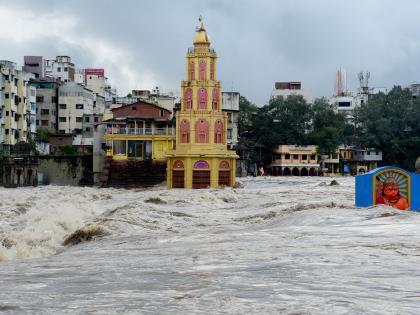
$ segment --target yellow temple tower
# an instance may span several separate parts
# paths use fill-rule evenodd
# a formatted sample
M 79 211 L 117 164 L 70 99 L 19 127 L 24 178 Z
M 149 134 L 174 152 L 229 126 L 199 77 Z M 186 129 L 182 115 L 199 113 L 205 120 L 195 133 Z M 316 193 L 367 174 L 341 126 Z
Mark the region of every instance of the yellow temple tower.
M 235 181 L 236 160 L 237 156 L 235 152 L 227 149 L 227 114 L 222 112 L 221 83 L 216 80 L 216 66 L 217 56 L 214 50 L 210 48 L 210 41 L 200 17 L 200 24 L 194 37 L 194 47 L 189 49 L 186 56 L 186 79 L 181 84 L 181 109 L 176 115 L 176 149 L 167 151 L 167 176 L 168 188 L 200 188 L 226 186 L 234 187 Z

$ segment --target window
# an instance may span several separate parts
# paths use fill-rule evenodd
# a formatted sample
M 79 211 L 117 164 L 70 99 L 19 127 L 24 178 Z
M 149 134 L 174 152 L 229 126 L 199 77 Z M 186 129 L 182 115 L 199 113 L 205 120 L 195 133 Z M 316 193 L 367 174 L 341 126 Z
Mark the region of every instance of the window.
M 121 155 L 125 156 L 126 154 L 126 140 L 114 140 L 113 143 L 113 154 L 116 155 Z
M 99 117 L 94 117 L 94 122 L 99 122 Z
M 90 127 L 86 127 L 85 130 L 86 132 L 90 132 L 91 130 L 91 128 Z
M 41 120 L 41 125 L 44 126 L 48 126 L 49 124 L 48 125 L 49 121 L 47 120 Z
M 160 110 L 159 114 L 161 118 L 162 117 L 164 116 L 164 110 Z
M 65 134 L 65 130 L 60 129 L 59 132 L 59 133 L 64 134 Z
M 62 109 L 66 109 L 66 104 L 59 104 L 59 108 Z
M 131 108 L 132 110 L 136 110 L 136 106 L 132 106 Z
M 371 152 L 369 151 L 367 151 L 367 155 L 370 155 Z
M 76 104 L 76 109 L 83 109 L 84 107 L 84 105 L 82 104 Z
M 293 160 L 298 160 L 298 154 L 294 154 L 293 156 Z
M 41 109 L 41 115 L 49 115 L 49 109 Z
M 9 134 L 9 129 L 5 129 L 5 133 L 6 135 Z
M 39 120 L 36 120 L 36 125 L 39 126 Z
M 227 131 L 227 137 L 228 139 L 232 139 L 232 129 L 228 128 Z
M 5 114 L 5 116 L 9 116 L 9 111 L 6 111 Z
M 90 121 L 90 117 L 88 116 L 85 117 L 85 122 L 89 123 Z
M 286 153 L 284 157 L 287 161 L 288 160 L 290 159 L 290 154 L 288 153 Z
M 76 122 L 79 123 L 83 122 L 83 117 L 76 117 Z
M 61 67 L 57 67 L 57 72 L 61 72 Z
M 5 93 L 5 99 L 9 99 L 9 93 Z
M 59 122 L 66 122 L 66 117 L 59 117 Z
M 68 72 L 68 67 L 64 67 L 64 72 Z
M 52 96 L 51 98 L 51 102 L 54 103 L 58 102 L 57 101 L 57 97 L 56 96 Z
M 316 160 L 316 155 L 315 154 L 311 154 L 310 159 L 312 160 Z
M 36 102 L 44 102 L 44 97 L 42 96 L 37 96 L 36 98 Z
M 303 154 L 302 156 L 302 160 L 306 161 L 308 157 L 306 154 Z

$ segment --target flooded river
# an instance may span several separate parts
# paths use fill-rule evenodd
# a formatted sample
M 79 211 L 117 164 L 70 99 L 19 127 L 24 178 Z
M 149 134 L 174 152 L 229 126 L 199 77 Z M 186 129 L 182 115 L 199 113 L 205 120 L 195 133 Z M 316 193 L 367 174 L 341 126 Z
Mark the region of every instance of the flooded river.
M 354 177 L 338 178 L 339 186 L 328 186 L 332 178 L 267 177 L 242 179 L 243 188 L 214 190 L 167 190 L 162 187 L 146 190 L 105 189 L 51 186 L 17 189 L 0 189 L 0 314 L 11 314 L 345 314 L 418 314 L 420 309 L 420 214 L 381 206 L 358 210 L 354 205 Z

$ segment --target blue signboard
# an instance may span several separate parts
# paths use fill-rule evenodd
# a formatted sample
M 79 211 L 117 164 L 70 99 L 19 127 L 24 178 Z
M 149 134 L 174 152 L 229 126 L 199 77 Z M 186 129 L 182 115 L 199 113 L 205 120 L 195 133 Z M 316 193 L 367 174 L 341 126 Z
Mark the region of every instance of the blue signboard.
M 402 210 L 411 210 L 420 211 L 420 174 L 414 174 L 397 167 L 382 167 L 371 171 L 367 174 L 356 176 L 356 207 L 367 207 L 379 204 L 387 205 Z

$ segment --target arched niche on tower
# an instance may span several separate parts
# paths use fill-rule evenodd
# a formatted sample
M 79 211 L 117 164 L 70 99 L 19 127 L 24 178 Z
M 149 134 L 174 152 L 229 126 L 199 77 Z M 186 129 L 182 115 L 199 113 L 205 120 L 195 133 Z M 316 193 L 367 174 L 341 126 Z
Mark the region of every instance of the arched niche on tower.
M 198 109 L 202 109 L 206 110 L 207 108 L 207 89 L 205 88 L 200 88 L 198 91 L 198 96 L 197 94 L 198 102 Z
M 218 110 L 219 106 L 219 95 L 218 90 L 217 88 L 213 88 L 212 93 L 212 109 L 214 110 Z
M 188 74 L 189 72 L 189 78 L 188 78 L 190 81 L 195 80 L 195 63 L 192 59 L 189 63 L 189 69 Z
M 190 143 L 190 124 L 188 120 L 185 119 L 181 121 L 180 128 L 180 143 L 182 144 L 186 144 Z
M 186 88 L 185 93 L 184 100 L 185 98 L 185 109 L 188 110 L 192 109 L 192 104 L 193 92 L 191 88 Z
M 203 119 L 199 119 L 196 123 L 195 128 L 195 142 L 198 143 L 209 143 L 209 123 L 207 120 Z
M 224 129 L 223 122 L 219 119 L 215 122 L 214 133 L 214 143 L 217 144 L 224 144 Z
M 202 59 L 199 62 L 199 80 L 203 81 L 206 80 L 206 61 Z

